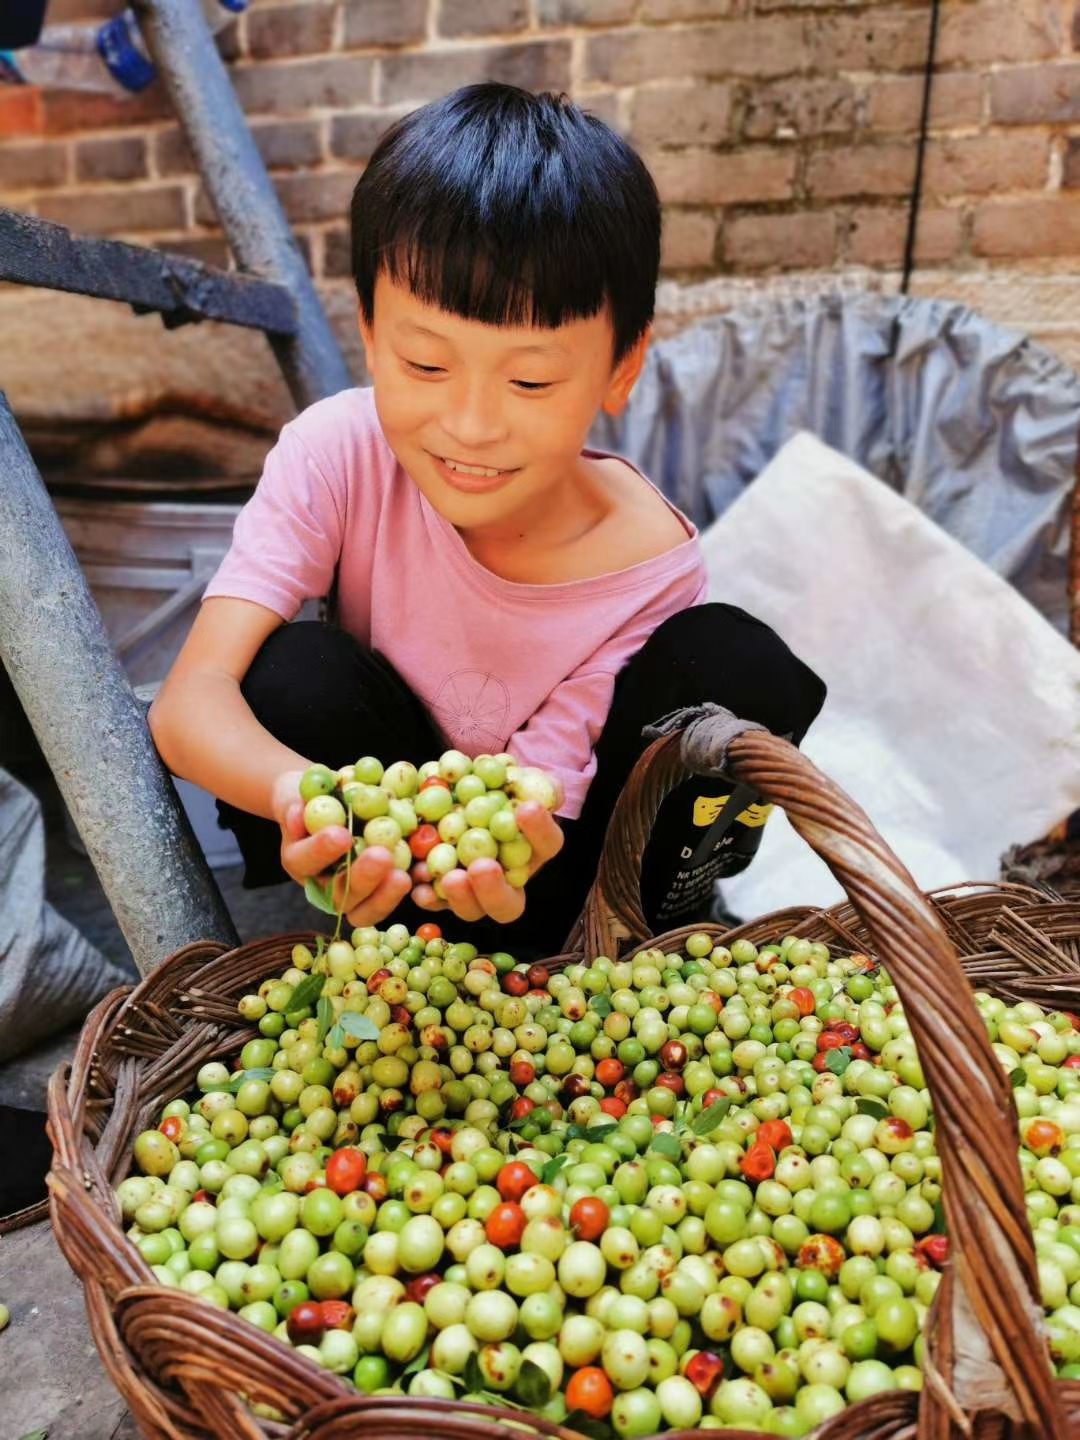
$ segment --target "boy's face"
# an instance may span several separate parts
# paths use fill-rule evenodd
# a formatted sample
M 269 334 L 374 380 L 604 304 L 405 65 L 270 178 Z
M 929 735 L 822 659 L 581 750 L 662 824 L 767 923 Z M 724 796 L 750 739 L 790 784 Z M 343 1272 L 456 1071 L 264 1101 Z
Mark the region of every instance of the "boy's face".
M 462 530 L 505 524 L 580 473 L 580 452 L 594 418 L 601 409 L 615 415 L 623 409 L 643 363 L 647 336 L 614 367 L 612 363 L 614 335 L 606 309 L 594 317 L 573 320 L 556 329 L 488 325 L 431 307 L 383 272 L 376 282 L 373 323 L 369 328 L 361 312 L 360 327 L 381 427 L 400 462 L 431 504 L 451 523 Z

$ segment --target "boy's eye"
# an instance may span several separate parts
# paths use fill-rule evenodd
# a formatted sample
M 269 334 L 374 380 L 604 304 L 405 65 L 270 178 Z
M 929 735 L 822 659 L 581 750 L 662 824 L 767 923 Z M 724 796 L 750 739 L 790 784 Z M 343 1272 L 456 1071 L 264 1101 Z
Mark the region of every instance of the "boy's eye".
M 550 382 L 531 382 L 516 380 L 511 383 L 520 389 L 526 392 L 539 392 L 550 388 Z
M 410 360 L 406 360 L 406 364 L 409 369 L 420 374 L 433 375 L 445 373 L 442 367 L 426 365 L 423 365 Z

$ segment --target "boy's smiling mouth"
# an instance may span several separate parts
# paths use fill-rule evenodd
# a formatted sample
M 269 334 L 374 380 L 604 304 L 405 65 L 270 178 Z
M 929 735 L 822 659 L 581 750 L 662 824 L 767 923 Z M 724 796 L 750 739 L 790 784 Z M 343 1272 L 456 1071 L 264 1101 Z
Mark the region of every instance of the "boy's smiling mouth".
M 489 466 L 471 464 L 455 459 L 431 454 L 443 480 L 455 488 L 470 492 L 485 491 L 497 488 L 517 472 L 517 468 L 502 469 Z

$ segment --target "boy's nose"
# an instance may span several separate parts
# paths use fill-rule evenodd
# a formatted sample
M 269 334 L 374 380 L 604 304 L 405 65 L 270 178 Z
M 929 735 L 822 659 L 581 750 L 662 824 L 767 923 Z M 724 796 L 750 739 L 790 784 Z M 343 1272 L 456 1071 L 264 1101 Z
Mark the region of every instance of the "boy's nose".
M 506 438 L 507 430 L 502 409 L 496 398 L 481 390 L 473 389 L 452 397 L 451 402 L 442 418 L 442 427 L 448 438 L 462 448 L 464 453 L 450 457 L 466 462 L 471 458 L 480 459 L 472 453 L 477 449 L 497 443 Z

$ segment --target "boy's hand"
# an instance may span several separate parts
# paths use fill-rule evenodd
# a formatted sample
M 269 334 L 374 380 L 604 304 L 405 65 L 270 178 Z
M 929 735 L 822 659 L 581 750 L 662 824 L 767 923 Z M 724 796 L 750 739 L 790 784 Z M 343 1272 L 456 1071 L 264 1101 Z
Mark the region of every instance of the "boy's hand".
M 307 833 L 304 823 L 304 804 L 299 795 L 299 784 L 303 771 L 291 771 L 278 776 L 273 792 L 273 809 L 282 831 L 281 864 L 287 874 L 299 884 L 333 870 L 349 850 L 352 838 L 345 826 L 329 826 L 313 835 Z M 335 878 L 334 904 L 344 910 L 352 926 L 377 925 L 394 911 L 410 890 L 411 880 L 406 871 L 394 870 L 391 852 L 380 847 L 371 847 L 352 862 L 348 876 L 348 892 L 344 873 Z
M 420 908 L 435 911 L 449 909 L 462 921 L 474 922 L 488 916 L 500 923 L 510 923 L 519 918 L 525 909 L 525 890 L 512 888 L 506 881 L 503 869 L 497 860 L 481 859 L 473 862 L 468 868 L 451 870 L 443 877 L 442 884 L 448 900 L 439 900 L 430 884 L 423 883 L 413 886 L 413 899 Z M 533 848 L 533 854 L 528 866 L 530 878 L 562 849 L 565 837 L 553 814 L 535 802 L 520 805 L 516 813 L 520 831 Z

